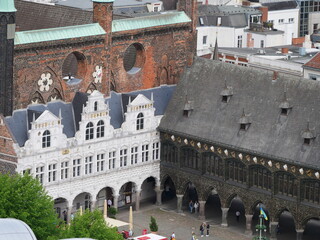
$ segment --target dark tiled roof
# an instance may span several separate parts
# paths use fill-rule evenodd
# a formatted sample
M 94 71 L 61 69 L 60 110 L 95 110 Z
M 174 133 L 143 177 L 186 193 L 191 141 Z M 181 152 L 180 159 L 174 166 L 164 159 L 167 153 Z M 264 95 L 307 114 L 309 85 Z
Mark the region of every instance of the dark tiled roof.
M 39 104 L 33 105 L 29 105 L 28 108 L 14 111 L 12 116 L 4 118 L 6 123 L 13 135 L 13 137 L 20 147 L 23 146 L 28 139 L 28 131 L 31 127 L 31 123 L 34 117 L 36 120 L 46 109 L 58 117 L 61 115 L 62 118 L 63 132 L 68 138 L 75 136 L 75 132 L 79 130 L 79 122 L 81 119 L 82 110 L 88 99 L 88 94 L 78 92 L 71 103 L 65 103 L 59 100 L 60 101 L 51 102 L 46 105 Z M 145 90 L 141 90 L 124 94 L 112 92 L 111 93 L 110 97 L 106 98 L 105 102 L 109 105 L 111 121 L 111 125 L 115 128 L 120 128 L 125 119 L 124 118 L 124 111 L 128 103 L 129 96 L 137 96 L 138 94 L 142 94 L 151 100 L 151 93 L 153 93 L 155 111 L 155 115 L 163 115 L 167 105 L 173 93 L 175 86 L 173 85 L 167 86 L 163 86 Z
M 272 82 L 272 73 L 247 67 L 243 67 L 201 58 L 195 58 L 194 64 L 186 70 L 176 89 L 159 126 L 160 130 L 181 134 L 211 142 L 242 151 L 261 155 L 275 159 L 319 167 L 320 151 L 320 127 L 319 123 L 320 115 L 320 94 L 320 82 L 299 78 L 280 76 L 276 82 Z M 283 99 L 285 88 L 288 100 L 293 107 L 288 116 L 282 116 L 279 106 Z M 310 146 L 306 146 L 301 134 L 306 130 L 308 121 L 316 137 Z M 233 88 L 233 95 L 228 103 L 223 103 L 220 94 L 226 83 Z M 247 131 L 241 131 L 239 122 L 243 109 L 250 119 L 251 125 Z M 183 116 L 184 100 L 187 95 L 189 101 L 194 101 L 194 108 L 190 117 Z
M 320 71 L 320 53 L 317 53 L 310 61 L 303 65 L 303 67 L 311 68 L 315 69 L 319 69 Z
M 15 6 L 17 10 L 16 15 L 16 24 L 19 30 L 19 31 L 23 31 L 41 29 L 60 27 L 77 25 L 88 24 L 93 22 L 93 14 L 91 11 L 87 11 L 72 7 L 68 7 L 64 6 L 43 4 L 31 2 L 20 0 L 15 0 Z
M 298 6 L 296 1 L 283 1 L 281 2 L 274 2 L 264 3 L 261 5 L 266 6 L 267 6 L 269 11 L 283 10 L 288 9 L 293 9 L 297 7 Z

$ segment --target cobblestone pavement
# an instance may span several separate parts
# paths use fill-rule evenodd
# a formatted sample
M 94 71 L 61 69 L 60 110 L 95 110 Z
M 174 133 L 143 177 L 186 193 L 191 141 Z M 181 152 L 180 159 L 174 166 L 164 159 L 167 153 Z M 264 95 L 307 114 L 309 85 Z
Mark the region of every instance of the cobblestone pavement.
M 168 237 L 174 232 L 175 232 L 177 240 L 190 240 L 192 231 L 196 233 L 197 238 L 200 240 L 250 240 L 253 238 L 229 228 L 223 228 L 219 225 L 213 222 L 207 221 L 210 225 L 210 237 L 205 237 L 207 236 L 201 237 L 199 235 L 199 228 L 202 222 L 201 220 L 198 220 L 196 214 L 190 214 L 186 212 L 182 213 L 178 213 L 163 206 L 147 205 L 149 206 L 141 206 L 140 211 L 133 211 L 134 236 L 138 236 L 142 234 L 142 230 L 145 229 L 149 230 L 150 216 L 154 216 L 157 222 L 159 227 L 158 234 L 163 236 Z M 117 219 L 127 222 L 129 218 L 129 209 L 121 209 L 117 215 Z M 128 230 L 128 227 L 122 227 L 118 230 Z

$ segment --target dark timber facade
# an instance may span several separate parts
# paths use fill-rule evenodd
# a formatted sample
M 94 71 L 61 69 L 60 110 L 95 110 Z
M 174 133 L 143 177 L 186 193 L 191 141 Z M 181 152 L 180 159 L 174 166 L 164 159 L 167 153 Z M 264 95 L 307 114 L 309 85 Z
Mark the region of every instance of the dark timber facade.
M 193 66 L 187 69 L 177 88 L 175 93 L 168 106 L 159 128 L 161 135 L 161 179 L 164 190 L 169 178 L 175 187 L 178 211 L 192 198 L 185 193 L 191 184 L 196 190 L 197 199 L 200 203 L 199 217 L 203 219 L 208 215 L 207 207 L 210 196 L 217 195 L 220 201 L 222 226 L 228 226 L 227 216 L 234 199 L 240 199 L 244 207 L 242 214 L 247 232 L 251 232 L 251 224 L 257 205 L 262 204 L 268 212 L 271 238 L 276 239 L 276 229 L 281 214 L 286 211 L 291 213 L 294 221 L 296 238 L 301 239 L 306 225 L 310 219 L 319 219 L 320 210 L 319 151 L 320 142 L 318 138 L 320 108 L 317 103 L 320 84 L 307 80 L 287 78 L 281 76 L 274 80 L 271 73 L 231 65 L 205 59 L 196 59 Z

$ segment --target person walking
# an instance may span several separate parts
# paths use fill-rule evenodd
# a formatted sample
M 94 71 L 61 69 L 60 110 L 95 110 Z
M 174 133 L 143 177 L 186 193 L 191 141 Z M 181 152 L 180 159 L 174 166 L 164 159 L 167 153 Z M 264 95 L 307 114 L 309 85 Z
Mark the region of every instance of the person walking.
M 206 237 L 209 237 L 209 233 L 210 227 L 209 223 L 207 224 L 206 225 L 206 231 L 207 229 Z
M 176 240 L 174 231 L 171 236 L 170 240 Z
M 191 213 L 193 213 L 193 209 L 194 205 L 192 200 L 190 200 L 189 205 L 190 214 Z
M 236 219 L 239 224 L 240 215 L 240 212 L 238 211 L 236 211 Z
M 193 231 L 192 234 L 191 240 L 198 240 L 196 237 L 195 233 Z
M 194 212 L 197 213 L 198 211 L 199 205 L 198 201 L 195 201 L 194 206 Z
M 200 226 L 200 234 L 202 238 L 204 235 L 204 225 L 203 222 Z

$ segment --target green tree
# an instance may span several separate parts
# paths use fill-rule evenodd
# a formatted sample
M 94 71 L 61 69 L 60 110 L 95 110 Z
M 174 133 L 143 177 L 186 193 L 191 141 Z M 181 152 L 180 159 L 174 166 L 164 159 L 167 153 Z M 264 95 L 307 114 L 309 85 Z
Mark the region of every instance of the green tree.
M 101 211 L 97 210 L 91 211 L 87 209 L 81 216 L 78 212 L 75 216 L 69 227 L 68 225 L 62 228 L 60 238 L 92 238 L 98 240 L 121 240 L 123 239 L 122 235 L 118 233 L 116 228 L 113 228 L 106 225 L 104 218 Z
M 56 227 L 61 223 L 54 211 L 54 204 L 52 198 L 48 196 L 42 185 L 38 180 L 27 174 L 23 175 L 23 176 L 19 174 L 13 175 L 0 174 L 0 214 L 0 218 L 14 218 L 22 220 L 29 225 L 35 234 L 38 240 L 45 240 L 50 236 L 55 236 L 59 234 L 59 229 Z
M 152 232 L 157 232 L 158 230 L 158 226 L 156 222 L 156 220 L 152 215 L 151 217 L 151 221 L 149 225 L 151 233 Z

